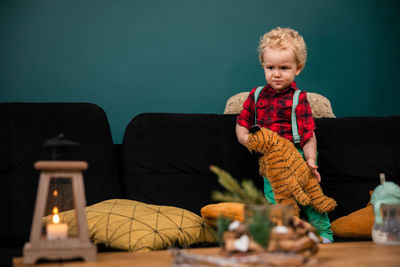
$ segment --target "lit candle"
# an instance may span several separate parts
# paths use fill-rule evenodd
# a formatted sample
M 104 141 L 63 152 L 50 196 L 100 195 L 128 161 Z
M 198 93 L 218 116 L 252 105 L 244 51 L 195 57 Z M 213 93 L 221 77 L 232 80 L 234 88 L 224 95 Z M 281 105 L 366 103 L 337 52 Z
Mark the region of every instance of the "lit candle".
M 60 223 L 59 220 L 59 216 L 58 214 L 54 214 L 53 219 L 53 223 L 46 226 L 47 234 L 47 238 L 48 240 L 61 239 L 65 239 L 67 238 L 68 230 L 68 225 L 63 223 Z

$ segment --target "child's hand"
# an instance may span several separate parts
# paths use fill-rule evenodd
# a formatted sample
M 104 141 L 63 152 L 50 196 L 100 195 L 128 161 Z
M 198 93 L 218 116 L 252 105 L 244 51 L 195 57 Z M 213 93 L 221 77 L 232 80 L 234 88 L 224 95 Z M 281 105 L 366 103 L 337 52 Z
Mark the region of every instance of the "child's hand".
M 307 160 L 307 165 L 310 167 L 311 171 L 315 177 L 318 181 L 319 182 L 321 182 L 321 177 L 318 171 L 317 172 L 318 166 L 316 166 L 315 161 L 316 160 L 310 159 Z
M 239 142 L 240 143 L 245 146 L 247 146 L 246 145 L 248 141 L 249 134 L 249 130 L 248 129 L 244 127 L 239 125 L 240 124 L 236 124 L 236 132 L 237 138 Z
M 242 145 L 246 146 L 247 143 L 249 138 L 249 134 L 245 134 L 241 136 L 239 140 L 239 141 Z

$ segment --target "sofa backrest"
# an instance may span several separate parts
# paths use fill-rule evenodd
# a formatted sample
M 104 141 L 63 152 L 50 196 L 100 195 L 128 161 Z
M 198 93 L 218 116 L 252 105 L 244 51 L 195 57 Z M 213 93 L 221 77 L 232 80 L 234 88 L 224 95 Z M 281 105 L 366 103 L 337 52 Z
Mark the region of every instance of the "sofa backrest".
M 217 178 L 209 169 L 210 164 L 216 165 L 231 173 L 233 177 L 240 179 L 252 179 L 262 191 L 262 179 L 258 173 L 257 157 L 237 142 L 235 133 L 236 115 L 194 114 L 148 114 L 137 115 L 127 126 L 122 146 L 123 176 L 123 185 L 127 198 L 153 204 L 178 206 L 199 213 L 202 206 L 214 202 L 211 198 L 211 192 L 216 189 L 220 189 Z M 388 180 L 400 184 L 400 143 L 397 139 L 400 135 L 400 116 L 392 117 L 363 117 L 316 119 L 318 147 L 318 164 L 322 179 L 321 185 L 325 194 L 336 199 L 339 206 L 328 215 L 333 220 L 366 206 L 369 200 L 369 191 L 374 189 L 379 183 L 379 173 L 384 172 Z
M 253 179 L 258 182 L 258 186 L 262 186 L 261 181 L 258 177 L 257 162 L 250 154 L 247 149 L 237 142 L 235 131 L 236 115 L 198 114 L 147 114 L 138 115 L 130 122 L 126 129 L 122 144 L 123 174 L 123 186 L 126 196 L 130 199 L 152 204 L 167 205 L 175 206 L 187 209 L 198 214 L 204 205 L 215 202 L 211 199 L 211 191 L 221 189 L 216 176 L 209 169 L 210 164 L 220 167 L 231 173 L 233 177 L 240 179 L 246 178 Z
M 86 193 L 87 204 L 90 205 L 103 200 L 120 196 L 120 184 L 108 119 L 104 111 L 96 105 L 87 103 L 0 103 L 0 201 L 1 205 L 0 214 L 0 240 L 10 245 L 20 245 L 29 240 L 29 236 L 37 190 L 39 174 L 33 167 L 34 162 L 47 158 L 42 146 L 45 140 L 56 137 L 60 133 L 64 133 L 67 138 L 82 144 L 74 159 L 88 161 L 89 169 L 83 173 Z

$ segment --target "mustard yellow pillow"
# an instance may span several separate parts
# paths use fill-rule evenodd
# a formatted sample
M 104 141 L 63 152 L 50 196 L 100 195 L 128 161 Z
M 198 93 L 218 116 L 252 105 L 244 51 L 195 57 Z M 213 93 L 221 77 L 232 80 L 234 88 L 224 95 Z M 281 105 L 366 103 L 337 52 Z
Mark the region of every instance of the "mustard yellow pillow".
M 372 206 L 370 202 L 369 202 L 366 207 L 349 214 L 349 215 L 341 217 L 332 222 L 331 225 L 332 230 L 335 236 L 345 238 L 371 238 L 371 234 L 373 225 L 375 219 Z M 373 191 L 369 191 L 370 195 L 372 195 Z
M 372 229 L 374 222 L 374 218 L 373 209 L 372 205 L 368 205 L 367 207 L 363 208 L 352 213 L 346 216 L 341 217 L 332 222 L 331 225 L 332 230 L 335 236 L 339 237 L 348 238 L 371 238 Z
M 205 205 L 201 210 L 201 214 L 207 223 L 213 226 L 216 226 L 217 222 L 216 222 L 218 217 L 222 216 L 223 217 L 229 218 L 233 220 L 237 220 L 243 222 L 244 218 L 244 210 L 245 204 L 241 203 L 233 202 L 223 202 L 221 203 Z
M 215 230 L 211 227 L 199 216 L 191 212 L 181 208 L 166 206 L 151 205 L 131 200 L 117 199 L 108 200 L 86 207 L 86 212 L 89 234 L 89 238 L 96 244 L 104 244 L 109 247 L 130 251 L 146 251 L 163 249 L 177 245 L 192 245 L 198 243 L 213 243 L 217 242 L 217 236 Z M 73 235 L 77 231 L 76 227 L 75 210 L 60 213 L 60 221 L 69 225 L 69 234 Z M 51 221 L 51 217 L 48 216 L 44 218 L 46 224 Z

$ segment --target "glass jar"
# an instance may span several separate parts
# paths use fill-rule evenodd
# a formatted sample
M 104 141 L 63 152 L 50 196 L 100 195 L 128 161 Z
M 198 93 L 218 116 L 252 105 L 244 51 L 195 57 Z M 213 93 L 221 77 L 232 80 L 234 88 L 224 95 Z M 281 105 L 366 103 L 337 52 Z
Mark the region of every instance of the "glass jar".
M 380 208 L 379 210 L 380 214 L 375 214 L 375 217 L 380 217 L 382 218 L 381 222 L 376 220 L 375 221 L 372 231 L 372 238 L 375 243 L 382 244 L 400 244 L 400 204 L 381 204 Z

